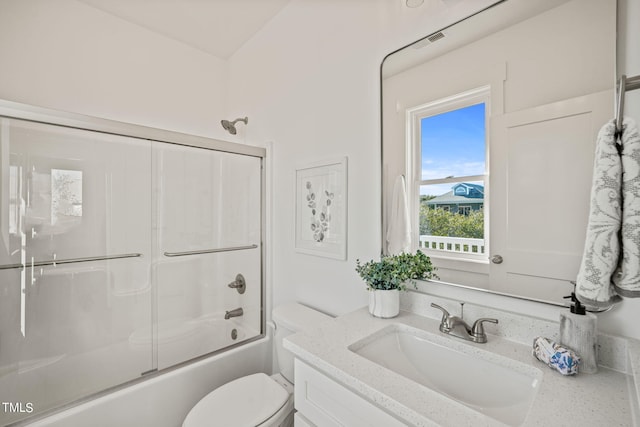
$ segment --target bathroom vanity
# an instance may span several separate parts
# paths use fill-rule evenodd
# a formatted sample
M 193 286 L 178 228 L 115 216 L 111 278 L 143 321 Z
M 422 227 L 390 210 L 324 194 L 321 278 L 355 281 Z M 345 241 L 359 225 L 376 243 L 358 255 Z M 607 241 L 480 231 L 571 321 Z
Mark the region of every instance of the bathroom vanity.
M 555 323 L 511 313 L 488 309 L 491 315 L 505 324 L 501 330 L 497 324 L 487 328 L 489 342 L 482 344 L 465 341 L 440 333 L 438 320 L 406 311 L 392 319 L 373 318 L 365 308 L 320 324 L 314 331 L 289 336 L 283 345 L 296 355 L 296 425 L 325 426 L 352 425 L 395 426 L 540 426 L 545 425 L 588 426 L 635 426 L 638 406 L 637 391 L 640 347 L 637 341 L 601 335 L 600 368 L 597 373 L 566 377 L 533 358 L 531 344 L 532 338 L 541 335 L 552 337 Z M 512 337 L 500 336 L 512 331 L 516 324 L 527 325 Z

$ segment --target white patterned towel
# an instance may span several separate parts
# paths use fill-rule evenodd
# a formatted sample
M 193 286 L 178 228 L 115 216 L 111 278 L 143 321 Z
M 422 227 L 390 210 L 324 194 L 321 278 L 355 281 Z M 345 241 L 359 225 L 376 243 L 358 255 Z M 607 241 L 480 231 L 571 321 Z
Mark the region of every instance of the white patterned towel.
M 619 154 L 617 147 L 614 121 L 609 122 L 599 131 L 596 149 L 590 211 L 583 257 L 577 279 L 576 295 L 583 304 L 596 308 L 607 308 L 620 300 L 620 295 L 628 297 L 640 297 L 640 137 L 635 123 L 630 119 L 625 119 L 620 143 L 623 149 Z
M 621 259 L 613 276 L 613 284 L 618 294 L 625 297 L 640 297 L 640 135 L 636 123 L 630 119 L 625 119 L 622 136 L 622 197 L 623 201 L 622 210 L 621 237 Z

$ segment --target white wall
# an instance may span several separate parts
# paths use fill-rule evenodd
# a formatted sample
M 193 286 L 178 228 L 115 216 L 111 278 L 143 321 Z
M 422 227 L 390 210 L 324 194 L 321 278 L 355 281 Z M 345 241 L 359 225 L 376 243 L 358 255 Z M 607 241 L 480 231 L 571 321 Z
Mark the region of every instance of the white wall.
M 380 248 L 380 189 L 379 66 L 388 52 L 492 2 L 462 1 L 455 8 L 428 13 L 424 9 L 408 10 L 398 1 L 341 1 L 293 0 L 263 30 L 230 59 L 230 85 L 229 108 L 232 116 L 246 114 L 250 117 L 247 139 L 273 141 L 273 260 L 274 304 L 289 300 L 298 300 L 333 314 L 342 314 L 366 304 L 367 293 L 354 270 L 356 258 L 366 260 L 378 257 Z M 297 253 L 294 248 L 294 177 L 296 166 L 309 162 L 348 155 L 348 253 L 346 262 Z
M 638 46 L 640 35 L 640 1 L 636 0 L 618 0 L 618 24 L 619 26 L 617 60 L 618 74 L 625 74 L 629 77 L 640 75 L 640 50 Z M 640 89 L 627 93 L 625 113 L 640 123 Z
M 478 2 L 462 1 L 446 15 L 427 15 L 424 11 L 403 8 L 400 1 L 357 1 L 339 2 L 308 0 L 294 0 L 238 52 L 230 60 L 230 87 L 229 108 L 233 115 L 248 114 L 252 123 L 247 128 L 247 139 L 273 141 L 273 258 L 274 304 L 289 300 L 299 300 L 333 314 L 340 314 L 365 305 L 367 296 L 362 282 L 354 271 L 356 258 L 366 260 L 378 257 L 380 248 L 380 188 L 379 65 L 386 54 L 438 29 L 469 12 Z M 348 256 L 345 262 L 296 253 L 294 247 L 294 168 L 303 162 L 349 156 L 349 209 Z M 464 300 L 477 300 L 481 303 L 557 320 L 558 310 L 552 307 L 467 290 L 438 287 L 437 292 Z M 599 316 L 602 330 L 640 338 L 640 332 L 632 325 L 640 320 L 639 301 L 627 299 L 620 308 Z M 638 18 L 627 19 L 629 40 L 638 40 Z M 630 41 L 627 56 L 638 55 L 631 50 Z
M 0 98 L 54 109 L 216 138 L 228 136 L 220 126 L 220 119 L 225 118 L 227 67 L 226 62 L 188 46 L 134 25 L 75 0 L 0 0 L 0 56 L 2 63 L 0 70 Z

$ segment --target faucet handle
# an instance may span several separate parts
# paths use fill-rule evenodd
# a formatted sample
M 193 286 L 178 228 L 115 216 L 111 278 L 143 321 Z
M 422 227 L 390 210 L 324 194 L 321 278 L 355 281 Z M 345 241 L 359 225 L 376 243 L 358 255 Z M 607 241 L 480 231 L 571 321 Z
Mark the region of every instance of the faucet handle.
M 447 324 L 447 321 L 450 316 L 450 314 L 447 310 L 440 306 L 434 303 L 431 303 L 431 307 L 437 308 L 437 309 L 441 310 L 443 314 L 442 317 L 441 324 L 443 325 Z
M 245 292 L 246 288 L 246 283 L 245 279 L 242 274 L 237 274 L 234 281 L 230 283 L 227 285 L 229 288 L 236 289 L 239 294 L 243 294 Z
M 481 318 L 477 320 L 473 323 L 472 330 L 472 335 L 477 338 L 484 337 L 486 340 L 486 335 L 484 331 L 483 323 L 486 322 L 497 324 L 499 323 L 497 319 L 491 318 Z

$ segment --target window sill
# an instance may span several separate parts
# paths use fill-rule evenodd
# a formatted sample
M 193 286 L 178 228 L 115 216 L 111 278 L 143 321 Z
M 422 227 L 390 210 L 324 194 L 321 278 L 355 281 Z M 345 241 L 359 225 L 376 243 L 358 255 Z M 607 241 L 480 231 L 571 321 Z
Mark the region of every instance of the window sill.
M 434 265 L 435 266 L 440 269 L 455 270 L 481 274 L 489 274 L 490 263 L 488 257 L 484 255 L 473 258 L 467 256 L 457 256 L 454 254 L 447 254 L 439 253 L 435 251 L 423 250 L 424 253 L 430 257 Z

